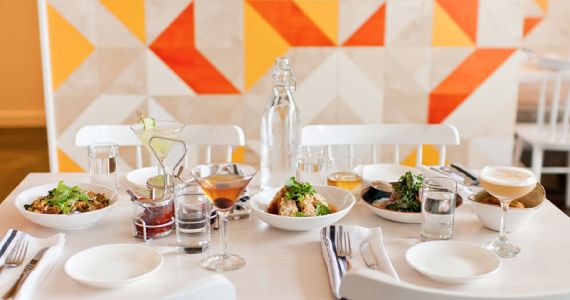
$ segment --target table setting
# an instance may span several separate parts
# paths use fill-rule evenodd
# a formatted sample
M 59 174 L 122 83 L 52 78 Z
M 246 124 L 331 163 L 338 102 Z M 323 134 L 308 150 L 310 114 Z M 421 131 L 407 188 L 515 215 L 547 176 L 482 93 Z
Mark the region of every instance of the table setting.
M 565 275 L 570 268 L 570 240 L 564 237 L 570 227 L 570 219 L 546 199 L 546 192 L 530 170 L 507 166 L 487 166 L 478 173 L 456 163 L 431 166 L 369 163 L 352 150 L 340 152 L 324 145 L 300 145 L 299 115 L 293 99 L 295 80 L 286 58 L 277 58 L 275 66 L 273 95 L 262 119 L 262 152 L 260 168 L 237 162 L 208 162 L 192 166 L 184 164 L 190 154 L 186 142 L 179 137 L 186 125 L 172 121 L 164 121 L 140 114 L 138 123 L 130 127 L 158 165 L 125 173 L 117 171 L 119 144 L 98 142 L 88 147 L 89 173 L 30 173 L 0 205 L 0 232 L 6 232 L 0 243 L 0 291 L 4 299 L 101 299 L 106 298 L 175 299 L 193 298 L 206 299 L 375 299 L 374 289 L 384 284 L 407 293 L 417 292 L 455 299 L 563 299 L 570 297 L 570 288 Z M 271 123 L 279 115 L 283 123 Z

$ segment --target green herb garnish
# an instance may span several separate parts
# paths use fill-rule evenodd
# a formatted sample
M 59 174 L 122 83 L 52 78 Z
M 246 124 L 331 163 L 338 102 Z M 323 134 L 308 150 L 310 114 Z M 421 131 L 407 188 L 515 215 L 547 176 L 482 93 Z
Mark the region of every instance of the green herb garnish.
M 407 171 L 403 176 L 401 176 L 398 182 L 394 184 L 395 200 L 387 205 L 387 209 L 402 212 L 421 212 L 421 204 L 418 198 L 419 190 L 423 184 L 424 178 L 422 174 L 415 175 L 411 172 Z
M 325 205 L 324 205 L 319 202 L 320 203 L 317 203 L 315 210 L 317 216 L 327 215 L 331 213 L 331 212 L 330 208 Z
M 46 198 L 47 203 L 56 207 L 60 209 L 63 214 L 69 214 L 77 201 L 82 200 L 88 201 L 89 199 L 88 195 L 84 192 L 77 186 L 70 187 L 64 184 L 63 181 L 59 181 L 58 186 L 48 192 L 48 196 Z
M 303 212 L 296 212 L 295 215 L 295 217 L 307 217 L 307 215 Z
M 305 195 L 312 195 L 316 192 L 314 188 L 310 183 L 306 182 L 302 183 L 297 181 L 294 177 L 290 177 L 287 181 L 285 185 L 287 189 L 285 196 L 286 199 L 292 200 L 300 202 L 302 201 Z

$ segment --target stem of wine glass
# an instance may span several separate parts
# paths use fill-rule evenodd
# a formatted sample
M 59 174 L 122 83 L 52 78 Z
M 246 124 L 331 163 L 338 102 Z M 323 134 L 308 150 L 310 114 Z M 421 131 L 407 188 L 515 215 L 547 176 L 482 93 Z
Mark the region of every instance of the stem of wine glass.
M 220 250 L 221 254 L 225 257 L 227 253 L 227 219 L 228 211 L 226 211 L 218 210 L 218 220 L 220 228 Z
M 502 210 L 500 228 L 499 238 L 504 241 L 506 241 L 507 240 L 506 235 L 506 225 L 505 218 L 507 213 L 510 206 L 511 199 L 500 199 L 501 208 Z

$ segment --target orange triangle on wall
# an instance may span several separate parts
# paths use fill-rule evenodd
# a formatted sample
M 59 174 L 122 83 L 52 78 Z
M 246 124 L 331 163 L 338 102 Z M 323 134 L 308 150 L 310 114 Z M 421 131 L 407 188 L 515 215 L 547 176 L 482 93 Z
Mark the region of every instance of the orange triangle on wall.
M 64 152 L 59 148 L 57 150 L 58 159 L 59 171 L 62 172 L 84 172 L 85 170 L 74 161 Z
M 533 30 L 538 23 L 542 20 L 542 17 L 525 17 L 524 22 L 523 32 L 523 36 L 526 36 L 529 32 Z
M 377 11 L 370 16 L 343 44 L 343 46 L 380 46 L 384 45 L 385 35 L 385 12 L 386 14 L 385 4 L 382 4 L 377 10 Z

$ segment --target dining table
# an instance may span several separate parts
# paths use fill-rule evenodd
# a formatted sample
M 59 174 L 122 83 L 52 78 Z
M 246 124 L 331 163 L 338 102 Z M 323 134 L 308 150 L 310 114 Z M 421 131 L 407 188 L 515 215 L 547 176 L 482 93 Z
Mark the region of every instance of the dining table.
M 78 230 L 64 231 L 66 241 L 61 255 L 46 280 L 36 291 L 35 296 L 40 299 L 153 299 L 176 292 L 192 282 L 214 273 L 200 267 L 200 259 L 218 250 L 218 231 L 212 230 L 212 245 L 208 252 L 200 254 L 183 254 L 176 252 L 176 234 L 163 238 L 145 242 L 132 236 L 131 219 L 133 212 L 133 205 L 125 191 L 130 185 L 126 180 L 124 174 L 120 174 L 120 188 L 118 204 L 109 215 L 92 227 Z M 495 298 L 558 293 L 570 295 L 570 218 L 548 200 L 540 207 L 528 224 L 519 230 L 508 235 L 510 241 L 522 248 L 522 253 L 514 258 L 502 259 L 502 265 L 499 271 L 483 279 L 465 285 L 450 285 L 433 281 L 414 270 L 405 259 L 406 250 L 419 242 L 420 225 L 399 223 L 380 218 L 369 210 L 363 200 L 359 200 L 345 217 L 336 223 L 382 228 L 384 238 L 384 244 L 390 258 L 402 281 L 419 286 L 452 291 L 468 296 L 485 296 Z M 331 288 L 321 248 L 319 230 L 301 232 L 287 231 L 271 227 L 252 214 L 249 218 L 229 221 L 228 238 L 229 252 L 242 255 L 246 260 L 246 265 L 238 270 L 221 273 L 236 287 L 237 299 L 333 299 Z M 113 289 L 94 288 L 75 281 L 64 272 L 64 265 L 68 258 L 81 251 L 92 247 L 116 243 L 124 243 L 146 245 L 160 250 L 164 257 L 164 263 L 158 271 L 143 280 L 125 287 Z M 65 182 L 89 182 L 89 173 L 29 173 L 0 205 L 0 231 L 1 235 L 12 227 L 37 237 L 47 237 L 57 234 L 57 230 L 39 226 L 25 219 L 17 210 L 14 204 L 16 196 L 21 192 L 32 187 L 61 180 Z M 456 211 L 453 240 L 481 244 L 495 238 L 497 233 L 486 228 L 479 222 L 469 201 L 465 201 Z M 254 193 L 260 189 L 255 180 L 249 186 L 249 193 Z

